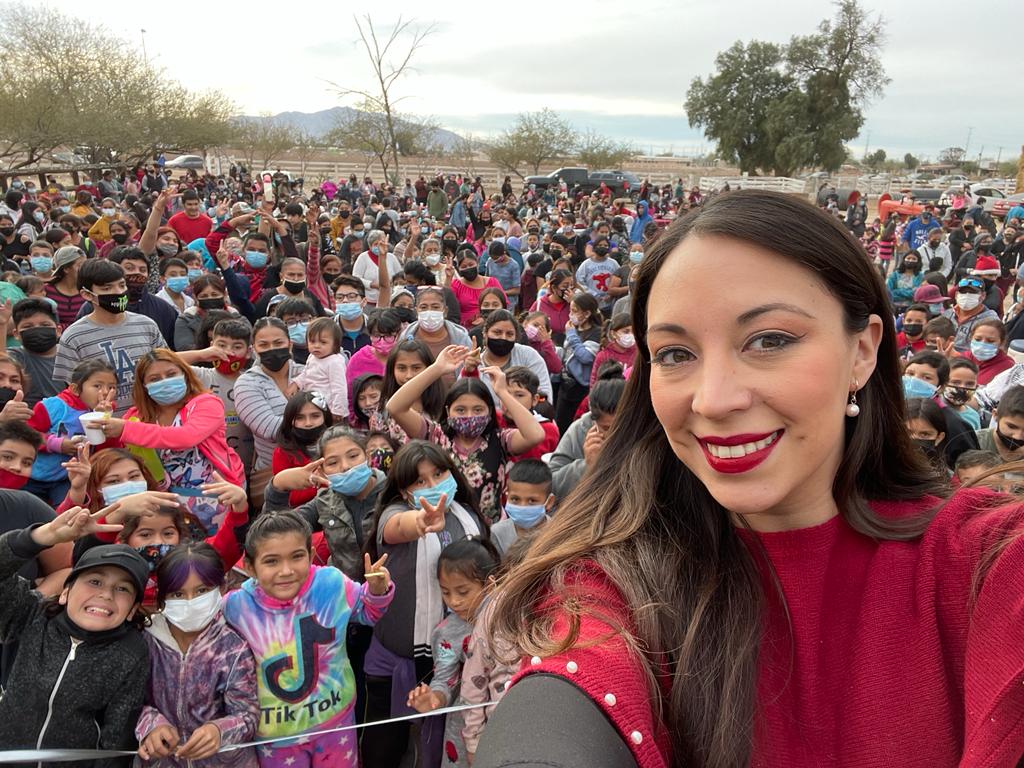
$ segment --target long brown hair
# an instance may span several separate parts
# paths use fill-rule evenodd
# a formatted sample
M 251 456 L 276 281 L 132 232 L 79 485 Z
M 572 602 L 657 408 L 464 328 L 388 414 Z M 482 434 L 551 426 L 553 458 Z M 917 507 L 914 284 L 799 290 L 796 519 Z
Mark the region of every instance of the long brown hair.
M 750 763 L 756 712 L 756 676 L 764 592 L 758 562 L 768 565 L 756 546 L 749 550 L 735 529 L 730 516 L 672 450 L 653 409 L 649 390 L 651 361 L 646 342 L 648 300 L 659 271 L 675 248 L 690 234 L 723 236 L 771 250 L 810 270 L 843 306 L 847 332 L 863 331 L 872 314 L 882 317 L 884 327 L 875 371 L 858 394 L 859 418 L 847 418 L 844 455 L 833 483 L 833 495 L 846 521 L 858 532 L 877 539 L 909 540 L 921 535 L 934 513 L 894 520 L 880 517 L 869 508 L 868 499 L 908 500 L 945 492 L 907 436 L 892 310 L 879 276 L 857 241 L 840 224 L 805 201 L 782 194 L 747 190 L 722 194 L 671 226 L 650 250 L 640 267 L 632 304 L 632 323 L 637 342 L 637 362 L 616 412 L 617 417 L 596 463 L 549 524 L 539 531 L 524 563 L 512 571 L 499 594 L 494 632 L 514 639 L 521 654 L 547 656 L 563 652 L 576 641 L 581 614 L 598 615 L 592 602 L 568 585 L 584 560 L 596 563 L 620 592 L 630 613 L 628 626 L 613 624 L 644 664 L 655 710 L 671 736 L 673 766 L 739 768 Z M 551 636 L 553 610 L 567 617 L 571 631 L 564 637 Z M 655 680 L 669 671 L 672 689 L 666 696 Z
M 143 382 L 148 368 L 157 361 L 169 362 L 177 366 L 182 372 L 186 385 L 186 391 L 185 400 L 190 400 L 196 396 L 207 391 L 194 372 L 189 364 L 172 351 L 164 348 L 159 348 L 151 351 L 142 356 L 136 366 L 133 393 L 133 404 L 141 421 L 148 423 L 157 423 L 159 407 L 149 395 Z
M 129 460 L 134 462 L 140 470 L 147 484 L 147 490 L 151 491 L 160 490 L 159 484 L 155 480 L 140 458 L 125 448 L 108 448 L 100 451 L 92 457 L 90 462 L 91 466 L 86 488 L 89 509 L 94 512 L 105 506 L 101 490 L 101 483 L 114 464 L 122 460 Z

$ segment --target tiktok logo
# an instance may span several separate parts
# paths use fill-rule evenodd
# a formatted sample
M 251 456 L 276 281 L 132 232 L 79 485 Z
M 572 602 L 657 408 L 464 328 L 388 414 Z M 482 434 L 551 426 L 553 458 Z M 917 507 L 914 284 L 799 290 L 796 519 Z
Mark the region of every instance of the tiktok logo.
M 335 641 L 335 628 L 326 628 L 319 624 L 314 615 L 308 614 L 295 619 L 295 644 L 298 654 L 297 684 L 291 689 L 283 687 L 280 682 L 281 675 L 285 672 L 294 669 L 294 660 L 290 654 L 283 653 L 266 660 L 263 665 L 263 672 L 267 687 L 278 699 L 288 703 L 294 704 L 304 700 L 317 688 L 319 673 L 316 646 L 329 644 Z

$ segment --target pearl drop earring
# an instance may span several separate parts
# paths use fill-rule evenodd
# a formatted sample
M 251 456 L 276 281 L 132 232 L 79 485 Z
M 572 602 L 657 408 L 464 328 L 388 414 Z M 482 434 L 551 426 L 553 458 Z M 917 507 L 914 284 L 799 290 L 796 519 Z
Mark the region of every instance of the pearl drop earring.
M 846 407 L 845 412 L 847 417 L 854 418 L 858 416 L 860 412 L 860 408 L 857 403 L 856 392 L 857 382 L 854 382 L 855 389 L 850 392 L 850 400 Z

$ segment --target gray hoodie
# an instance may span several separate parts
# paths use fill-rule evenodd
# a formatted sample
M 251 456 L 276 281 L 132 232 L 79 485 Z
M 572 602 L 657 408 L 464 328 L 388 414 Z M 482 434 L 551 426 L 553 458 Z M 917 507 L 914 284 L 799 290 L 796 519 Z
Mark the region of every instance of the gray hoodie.
M 593 425 L 593 417 L 587 412 L 579 419 L 572 423 L 561 438 L 555 451 L 550 457 L 549 466 L 553 475 L 553 492 L 558 499 L 564 499 L 578 484 L 586 471 L 586 463 L 584 457 L 583 448 L 587 433 Z

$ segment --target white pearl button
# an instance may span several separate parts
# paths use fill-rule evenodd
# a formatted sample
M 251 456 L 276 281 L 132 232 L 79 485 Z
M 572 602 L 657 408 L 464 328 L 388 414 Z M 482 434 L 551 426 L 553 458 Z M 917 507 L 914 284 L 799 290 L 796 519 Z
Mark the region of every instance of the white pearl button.
M 574 661 L 569 661 L 566 665 L 567 671 L 572 674 L 576 673 L 578 670 L 578 666 Z
M 636 745 L 640 745 L 643 739 L 642 734 L 638 731 L 633 731 L 630 735 L 631 741 Z
M 540 665 L 542 660 L 539 656 L 533 656 L 531 660 L 531 664 L 535 666 Z
M 615 695 L 611 693 L 609 693 L 604 696 L 605 703 L 609 706 L 615 706 L 617 702 Z

